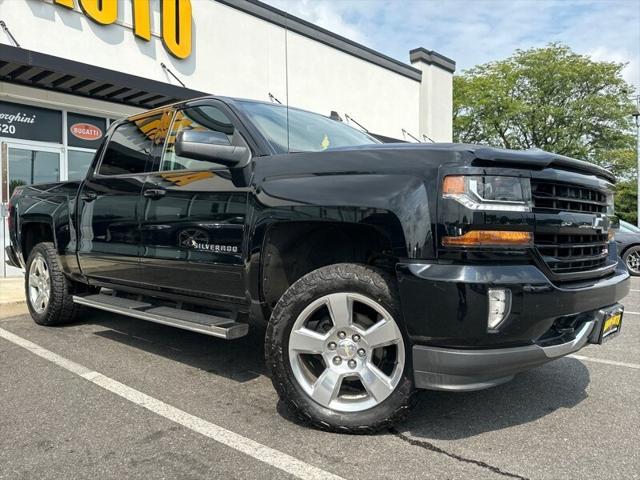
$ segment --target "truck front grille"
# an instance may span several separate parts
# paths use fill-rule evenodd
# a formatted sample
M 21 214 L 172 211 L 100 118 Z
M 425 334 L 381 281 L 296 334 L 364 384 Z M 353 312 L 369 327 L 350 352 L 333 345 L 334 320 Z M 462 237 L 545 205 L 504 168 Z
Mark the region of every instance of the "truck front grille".
M 538 180 L 532 179 L 531 185 L 533 201 L 535 210 L 547 213 L 558 212 L 563 211 L 568 212 L 591 213 L 606 213 L 607 208 L 606 203 L 606 195 L 600 191 L 586 187 L 571 184 Z
M 599 234 L 548 234 L 534 233 L 535 246 L 545 262 L 552 271 L 559 274 L 595 270 L 605 265 L 608 254 L 608 237 L 607 233 Z
M 584 233 L 580 232 L 577 235 L 575 225 L 561 226 L 552 232 L 542 230 L 534 233 L 534 245 L 544 261 L 552 272 L 559 275 L 584 272 L 587 276 L 589 271 L 597 270 L 607 265 L 608 249 L 608 233 L 588 228 Z M 598 215 L 606 215 L 607 209 L 607 202 L 606 193 L 600 190 L 580 185 L 555 181 L 532 179 L 531 184 L 534 212 L 549 215 L 567 213 Z

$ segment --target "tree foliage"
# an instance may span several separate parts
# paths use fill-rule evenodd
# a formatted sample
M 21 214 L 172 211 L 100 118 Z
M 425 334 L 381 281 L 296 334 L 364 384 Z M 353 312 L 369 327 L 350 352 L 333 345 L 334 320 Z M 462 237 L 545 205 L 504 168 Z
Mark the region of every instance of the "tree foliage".
M 621 218 L 637 226 L 637 183 L 635 179 L 630 181 L 628 180 L 617 183 L 616 188 L 616 197 L 615 201 L 616 205 L 616 214 Z
M 633 88 L 623 80 L 621 73 L 625 65 L 620 63 L 593 61 L 587 56 L 577 54 L 565 45 L 554 43 L 542 48 L 519 50 L 506 59 L 477 66 L 454 78 L 454 137 L 457 142 L 480 143 L 506 148 L 521 149 L 538 148 L 599 164 L 613 171 L 622 182 L 632 183 L 636 173 L 635 139 L 632 115 L 635 107 L 632 98 Z M 627 213 L 635 210 L 635 199 L 631 208 L 626 203 L 623 218 L 630 219 Z M 625 189 L 626 200 L 631 200 Z

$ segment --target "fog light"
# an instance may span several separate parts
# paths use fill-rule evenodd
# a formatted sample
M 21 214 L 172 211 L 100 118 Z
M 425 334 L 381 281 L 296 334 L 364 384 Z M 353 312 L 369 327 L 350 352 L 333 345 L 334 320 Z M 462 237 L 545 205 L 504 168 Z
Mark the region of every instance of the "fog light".
M 495 331 L 502 321 L 507 318 L 510 312 L 511 304 L 511 291 L 507 289 L 489 289 L 487 294 L 488 296 L 488 319 L 487 321 L 488 331 Z

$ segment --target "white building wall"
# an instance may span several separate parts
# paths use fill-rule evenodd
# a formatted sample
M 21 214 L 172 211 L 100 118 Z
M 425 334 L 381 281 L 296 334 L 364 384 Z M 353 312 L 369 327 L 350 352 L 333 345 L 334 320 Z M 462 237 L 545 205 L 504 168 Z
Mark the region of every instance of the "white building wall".
M 374 132 L 402 139 L 402 128 L 416 135 L 426 128 L 432 138 L 448 140 L 447 126 L 441 131 L 430 126 L 430 118 L 445 112 L 439 123 L 451 124 L 446 108 L 431 110 L 420 90 L 425 88 L 420 82 L 291 31 L 285 33 L 284 28 L 231 7 L 211 0 L 192 0 L 193 16 L 193 49 L 190 57 L 183 60 L 174 58 L 165 50 L 160 38 L 160 1 L 152 0 L 152 38 L 149 43 L 135 37 L 132 30 L 131 0 L 118 0 L 120 18 L 116 24 L 105 26 L 94 23 L 77 8 L 73 11 L 46 0 L 0 0 L 1 16 L 23 48 L 174 84 L 178 83 L 164 71 L 160 64 L 165 63 L 189 88 L 215 94 L 267 100 L 269 92 L 286 102 L 286 50 L 288 54 L 289 104 L 328 115 L 331 110 L 348 114 Z M 429 76 L 429 82 L 450 81 L 451 73 L 441 71 Z M 450 101 L 446 98 L 438 99 L 430 96 L 428 101 L 438 104 Z M 0 31 L 0 42 L 10 44 L 10 40 Z M 285 49 L 285 34 L 288 42 Z
M 417 62 L 413 64 L 422 71 L 422 79 L 420 91 L 419 134 L 439 142 L 452 142 L 453 88 L 453 79 L 452 74 L 434 65 L 427 64 L 423 62 Z

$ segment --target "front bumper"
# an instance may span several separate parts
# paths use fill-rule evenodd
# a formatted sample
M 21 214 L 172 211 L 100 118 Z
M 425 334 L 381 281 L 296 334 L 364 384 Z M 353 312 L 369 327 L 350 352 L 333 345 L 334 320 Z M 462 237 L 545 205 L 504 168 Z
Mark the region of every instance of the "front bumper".
M 629 273 L 620 261 L 614 273 L 609 277 L 567 286 L 556 286 L 534 265 L 466 265 L 415 263 L 399 265 L 397 270 L 403 314 L 409 337 L 413 345 L 413 363 L 416 387 L 443 390 L 476 390 L 500 384 L 512 378 L 514 374 L 579 350 L 599 332 L 604 308 L 617 304 L 629 292 Z M 499 327 L 497 332 L 487 331 L 487 289 L 498 286 L 512 291 L 512 306 L 510 315 Z M 569 322 L 575 327 L 572 332 L 553 337 L 549 332 L 554 332 L 560 322 Z
M 484 389 L 509 381 L 515 374 L 577 351 L 590 342 L 595 343 L 599 334 L 605 311 L 601 310 L 590 315 L 590 320 L 585 321 L 575 334 L 574 338 L 563 343 L 544 346 L 537 344 L 519 347 L 479 350 L 460 350 L 421 346 L 413 346 L 414 379 L 417 388 L 437 390 L 468 391 Z

